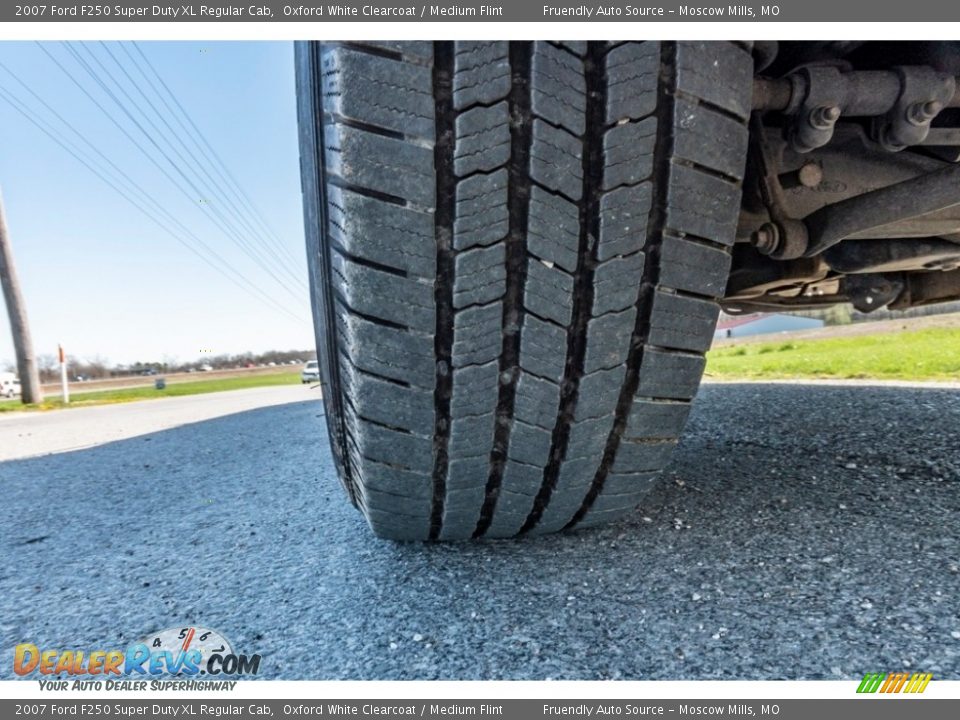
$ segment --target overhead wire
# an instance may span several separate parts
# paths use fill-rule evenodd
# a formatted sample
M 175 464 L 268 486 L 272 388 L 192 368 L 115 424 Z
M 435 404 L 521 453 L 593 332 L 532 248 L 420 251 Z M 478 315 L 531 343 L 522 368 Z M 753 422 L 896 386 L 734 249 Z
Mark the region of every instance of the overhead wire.
M 249 235 L 247 246 L 258 255 L 259 261 L 266 265 L 273 263 L 273 269 L 284 273 L 306 291 L 305 278 L 293 269 L 289 263 L 282 258 L 275 247 L 268 243 L 222 188 L 220 183 L 213 177 L 205 165 L 187 145 L 181 134 L 174 130 L 167 118 L 166 114 L 160 111 L 144 91 L 142 84 L 136 81 L 105 42 L 99 44 L 147 104 L 152 112 L 157 116 L 172 138 L 181 146 L 187 157 L 177 151 L 177 156 L 186 164 L 192 164 L 193 168 L 205 177 L 207 190 L 213 200 L 223 202 L 226 207 L 225 213 L 235 220 L 237 225 L 243 227 Z M 148 117 L 143 108 L 136 106 L 141 114 L 160 135 L 159 129 Z M 176 150 L 169 138 L 165 138 L 171 149 Z M 116 83 L 127 98 L 133 102 L 129 95 Z M 240 230 L 231 225 L 238 235 Z M 92 51 L 87 47 L 87 52 L 93 56 Z
M 124 115 L 181 179 L 182 183 L 177 181 L 118 121 L 107 113 L 110 118 L 126 136 L 177 188 L 190 201 L 195 202 L 206 194 L 158 142 L 156 137 L 145 128 L 143 124 L 125 105 L 113 90 L 69 43 L 63 45 L 80 66 L 113 102 Z M 264 265 L 256 253 L 250 250 L 248 242 L 239 235 L 217 206 L 199 202 L 199 207 L 207 213 L 211 221 L 228 237 L 236 241 L 248 256 L 260 263 L 262 269 L 296 300 L 300 301 L 304 298 L 293 290 L 284 280 L 280 279 L 271 266 Z M 117 82 L 94 55 L 93 58 L 112 81 Z M 81 90 L 91 98 L 89 91 L 77 82 Z M 174 152 L 182 159 L 182 155 L 173 147 Z M 129 98 L 121 86 L 119 91 Z M 149 118 L 145 118 L 147 123 L 153 125 Z M 98 103 L 103 113 L 107 111 Z M 184 183 L 189 189 L 184 188 Z
M 166 233 L 228 280 L 253 293 L 261 300 L 300 322 L 304 321 L 265 292 L 255 283 L 230 263 L 155 201 L 153 197 L 80 132 L 48 103 L 35 92 L 4 64 L 0 62 L 0 67 L 15 80 L 72 133 L 88 146 L 93 153 L 84 150 L 58 133 L 54 124 L 40 117 L 38 113 L 8 88 L 0 84 L 0 97 L 28 121 Z M 117 174 L 140 195 L 140 199 L 135 198 L 117 182 Z M 188 242 L 170 228 L 167 223 L 178 226 L 195 244 Z M 115 175 L 104 169 L 104 163 L 112 168 Z M 156 215 L 165 216 L 166 223 Z
M 124 43 L 120 42 L 120 48 L 160 100 L 173 118 L 205 159 L 209 162 L 210 166 L 246 213 L 274 243 L 281 253 L 294 264 L 303 264 L 303 256 L 294 256 L 290 250 L 273 229 L 213 146 L 194 121 L 183 105 L 140 47 L 136 42 Z M 127 45 L 132 46 L 140 57 L 140 61 L 128 48 Z M 143 69 L 145 65 L 150 72 Z
M 296 262 L 303 262 L 303 256 L 294 257 L 251 198 L 195 122 L 137 42 L 131 41 L 130 43 L 161 87 L 162 87 L 187 124 L 193 131 L 191 138 L 205 156 L 214 161 L 212 165 L 222 179 L 235 191 L 235 195 L 262 229 L 273 238 L 286 256 Z M 125 45 L 120 43 L 121 48 L 133 62 L 143 76 L 147 76 Z M 183 126 L 178 117 L 178 124 Z M 177 119 L 177 113 L 172 114 Z M 209 152 L 209 157 L 204 149 Z

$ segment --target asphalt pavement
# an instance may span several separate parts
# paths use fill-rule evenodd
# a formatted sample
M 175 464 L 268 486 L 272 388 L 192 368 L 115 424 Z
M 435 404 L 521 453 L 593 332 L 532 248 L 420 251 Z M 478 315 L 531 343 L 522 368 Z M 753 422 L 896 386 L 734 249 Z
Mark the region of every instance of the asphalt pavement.
M 0 413 L 0 461 L 9 460 L 85 448 L 253 409 L 288 403 L 320 396 L 319 387 L 307 385 L 270 386 L 192 395 L 159 398 L 143 401 L 84 407 L 72 407 L 57 411 Z
M 69 452 L 0 463 L 0 677 L 11 677 L 12 648 L 20 641 L 61 648 L 121 648 L 155 630 L 194 623 L 221 630 L 239 651 L 263 655 L 260 677 L 300 679 L 860 679 L 865 672 L 922 671 L 960 680 L 960 391 L 936 389 L 725 384 L 704 386 L 685 438 L 657 488 L 631 518 L 617 526 L 525 540 L 454 544 L 395 544 L 374 538 L 335 480 L 319 400 L 256 409 Z

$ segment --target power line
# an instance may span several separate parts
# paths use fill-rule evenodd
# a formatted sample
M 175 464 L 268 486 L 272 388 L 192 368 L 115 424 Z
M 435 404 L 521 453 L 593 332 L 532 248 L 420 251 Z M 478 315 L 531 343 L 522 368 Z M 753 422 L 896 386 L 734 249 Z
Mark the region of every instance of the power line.
M 101 46 L 136 90 L 173 138 L 177 141 L 186 153 L 188 157 L 179 152 L 169 138 L 165 136 L 151 119 L 146 111 L 134 101 L 119 82 L 111 74 L 110 77 L 123 94 L 184 164 L 188 166 L 192 164 L 206 178 L 208 185 L 204 189 L 208 190 L 212 187 L 214 191 L 210 193 L 213 199 L 224 199 L 227 211 L 237 223 L 251 233 L 250 240 L 245 245 L 250 251 L 256 253 L 260 262 L 266 266 L 273 262 L 273 267 L 279 272 L 284 272 L 305 290 L 306 286 L 302 277 L 292 270 L 272 247 L 259 238 L 259 233 L 237 209 L 235 205 L 223 192 L 217 183 L 176 131 L 171 126 L 164 113 L 160 112 L 141 87 L 105 43 L 100 42 Z M 105 72 L 109 72 L 99 61 L 89 47 L 83 47 Z M 240 230 L 230 224 L 235 237 L 240 243 Z M 261 254 L 260 248 L 266 253 Z
M 208 150 L 215 161 L 214 169 L 219 166 L 218 174 L 228 180 L 228 187 L 232 186 L 244 205 L 267 234 L 274 238 L 286 255 L 296 262 L 303 262 L 303 255 L 298 259 L 293 257 L 252 199 L 248 195 L 225 163 L 187 112 L 176 96 L 150 61 L 138 43 L 134 41 L 130 43 L 137 52 L 178 109 L 195 134 L 194 143 L 198 137 L 200 142 Z M 132 55 L 121 42 L 121 47 L 132 60 Z
M 264 235 L 264 242 L 280 262 L 289 261 L 296 267 L 302 266 L 304 258 L 294 258 L 286 246 L 269 226 L 192 119 L 167 84 L 135 43 L 131 43 L 143 59 L 142 64 L 124 43 L 118 43 L 119 47 L 179 127 L 218 177 L 220 182 L 213 180 L 206 168 L 202 168 L 209 179 L 219 186 L 225 187 L 229 194 L 224 194 L 225 200 L 255 236 Z M 120 62 L 105 43 L 101 43 L 117 64 L 122 67 Z M 144 70 L 144 64 L 150 69 L 157 82 Z M 273 244 L 266 244 L 266 236 L 274 240 Z M 304 279 L 297 273 L 297 278 L 306 287 Z M 139 88 L 139 84 L 128 74 L 128 78 Z M 174 133 L 180 142 L 186 147 L 180 135 Z M 165 115 L 161 114 L 161 118 L 166 122 Z M 278 249 L 283 258 L 279 258 Z M 259 231 L 254 225 L 259 225 Z
M 75 60 L 111 99 L 128 119 L 164 159 L 194 194 L 187 190 L 163 168 L 161 164 L 114 118 L 98 103 L 96 103 L 143 154 L 151 160 L 188 200 L 193 202 L 205 194 L 159 144 L 156 139 L 131 112 L 97 73 L 79 54 L 73 47 L 65 43 L 65 47 Z M 296 300 L 302 300 L 285 282 L 278 277 L 271 267 L 262 264 L 262 260 L 251 251 L 246 241 L 238 235 L 217 207 L 207 204 L 201 204 L 202 209 L 215 215 L 217 219 L 211 218 L 215 225 L 228 237 L 232 237 L 251 258 L 260 263 L 263 270 L 268 274 Z M 104 68 L 97 58 L 92 56 L 113 82 L 117 82 L 111 73 Z M 90 93 L 71 76 L 85 94 L 92 99 Z M 120 85 L 120 90 L 130 98 Z
M 162 230 L 170 235 L 187 249 L 227 279 L 259 296 L 263 301 L 299 322 L 305 320 L 295 315 L 288 309 L 265 293 L 255 284 L 189 230 L 184 234 L 189 234 L 203 249 L 213 256 L 213 260 L 202 253 L 194 246 L 175 233 L 153 213 L 132 197 L 102 170 L 95 167 L 96 161 L 88 154 L 74 144 L 59 137 L 54 126 L 37 118 L 34 112 L 8 89 L 0 85 L 0 98 L 6 101 L 11 107 L 63 149 L 87 169 L 153 222 Z M 54 110 L 55 115 L 74 133 L 83 139 L 93 150 L 110 164 L 116 167 L 114 163 L 81 135 Z M 120 170 L 121 174 L 148 200 L 151 196 Z M 6 66 L 2 65 L 3 69 L 24 85 Z M 180 224 L 168 211 L 162 210 L 176 224 Z M 217 259 L 227 270 L 217 265 Z M 49 108 L 48 104 L 41 99 L 42 103 Z

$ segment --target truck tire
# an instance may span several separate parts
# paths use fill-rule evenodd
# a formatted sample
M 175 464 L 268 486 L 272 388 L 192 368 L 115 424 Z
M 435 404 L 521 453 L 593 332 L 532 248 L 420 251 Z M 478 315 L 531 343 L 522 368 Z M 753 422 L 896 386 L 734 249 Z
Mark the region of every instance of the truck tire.
M 606 522 L 633 510 L 675 448 L 699 384 L 728 274 L 746 156 L 753 67 L 749 48 L 737 44 L 701 42 L 380 42 L 327 44 L 310 42 L 297 46 L 298 99 L 306 231 L 327 424 L 338 473 L 347 492 L 377 535 L 400 540 L 454 540 L 549 532 Z

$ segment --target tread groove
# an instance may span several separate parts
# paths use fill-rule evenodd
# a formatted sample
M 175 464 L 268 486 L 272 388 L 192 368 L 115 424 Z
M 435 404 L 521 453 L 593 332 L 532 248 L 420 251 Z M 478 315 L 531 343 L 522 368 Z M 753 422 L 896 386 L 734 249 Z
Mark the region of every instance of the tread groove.
M 439 538 L 442 527 L 449 461 L 449 450 L 452 419 L 450 410 L 453 387 L 452 352 L 454 337 L 454 290 L 455 256 L 453 249 L 453 236 L 456 207 L 456 177 L 454 169 L 455 137 L 455 119 L 453 92 L 454 55 L 452 42 L 435 42 L 434 47 L 434 61 L 433 76 L 436 111 L 436 139 L 434 151 L 436 178 L 436 201 L 435 228 L 437 248 L 437 278 L 435 286 L 436 319 L 435 346 L 436 380 L 434 400 L 435 404 L 435 426 L 433 442 L 434 462 L 429 539 L 435 540 Z
M 616 407 L 614 423 L 606 441 L 601 461 L 582 504 L 567 524 L 565 530 L 576 526 L 588 512 L 602 491 L 605 481 L 613 466 L 639 382 L 646 340 L 650 335 L 654 295 L 659 279 L 659 252 L 666 220 L 666 206 L 673 141 L 673 111 L 674 95 L 666 89 L 675 85 L 676 72 L 675 68 L 676 46 L 665 42 L 661 47 L 660 65 L 662 78 L 666 75 L 671 81 L 660 80 L 657 90 L 658 98 L 657 111 L 659 130 L 654 149 L 653 167 L 656 178 L 644 246 L 646 257 L 637 304 L 637 315 L 627 360 L 627 369 Z
M 482 537 L 490 527 L 502 484 L 509 448 L 519 376 L 520 330 L 525 310 L 523 304 L 527 266 L 526 241 L 531 183 L 528 169 L 531 145 L 532 122 L 511 123 L 510 133 L 511 143 L 508 171 L 508 207 L 509 227 L 506 242 L 506 295 L 503 302 L 502 325 L 502 345 L 499 363 L 501 382 L 499 383 L 493 444 L 490 454 L 490 468 L 479 519 L 473 537 Z M 531 49 L 528 44 L 510 43 L 509 58 L 511 73 L 511 88 L 508 98 L 510 117 L 526 118 L 529 114 L 531 105 Z
M 567 347 L 558 413 L 552 433 L 547 465 L 544 469 L 541 484 L 532 508 L 519 532 L 523 534 L 535 528 L 550 501 L 559 479 L 561 465 L 565 458 L 577 403 L 580 380 L 584 373 L 588 325 L 591 315 L 593 300 L 593 239 L 599 237 L 599 202 L 603 182 L 604 160 L 603 129 L 606 103 L 605 80 L 602 59 L 602 44 L 590 41 L 583 62 L 586 92 L 585 127 L 581 156 L 583 172 L 581 200 L 578 204 L 579 220 L 578 260 L 574 275 L 572 319 L 567 334 Z

